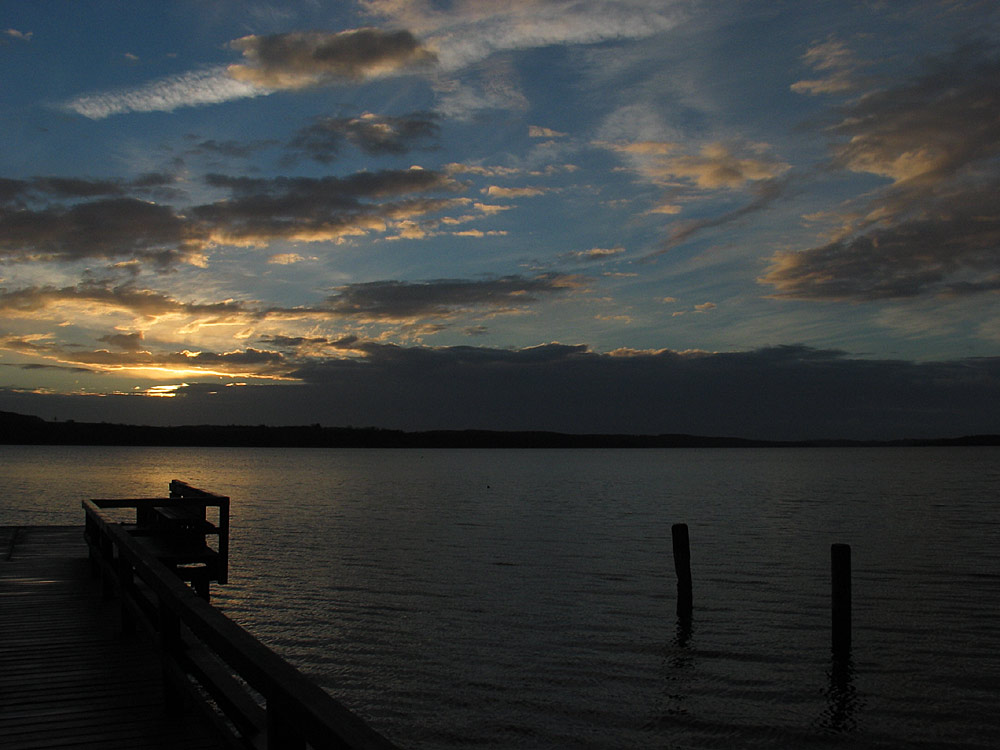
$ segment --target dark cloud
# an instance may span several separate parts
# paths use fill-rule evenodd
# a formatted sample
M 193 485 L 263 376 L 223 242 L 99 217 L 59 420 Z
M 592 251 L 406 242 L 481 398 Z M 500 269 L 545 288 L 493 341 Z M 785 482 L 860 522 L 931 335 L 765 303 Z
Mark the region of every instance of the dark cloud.
M 248 348 L 244 350 L 220 353 L 208 352 L 186 353 L 175 353 L 166 358 L 165 362 L 169 364 L 190 365 L 198 367 L 252 367 L 258 371 L 261 365 L 282 365 L 285 361 L 284 355 L 279 352 Z
M 216 174 L 207 174 L 204 181 L 211 186 L 227 189 L 238 199 L 243 199 L 264 196 L 301 202 L 307 200 L 323 205 L 332 200 L 336 206 L 357 205 L 356 201 L 361 198 L 376 198 L 436 190 L 456 191 L 463 187 L 441 171 L 418 169 L 398 170 L 362 171 L 343 177 L 329 176 L 321 178 L 293 177 L 261 178 L 238 177 Z
M 280 349 L 289 349 L 310 348 L 314 347 L 334 349 L 349 349 L 359 342 L 359 337 L 352 335 L 343 336 L 335 339 L 324 337 L 310 337 L 279 335 L 266 335 L 260 337 L 260 341 Z
M 0 259 L 10 261 L 72 261 L 84 259 L 132 257 L 151 260 L 165 266 L 191 256 L 197 250 L 185 221 L 168 206 L 155 204 L 128 197 L 121 197 L 74 204 L 68 207 L 53 205 L 37 210 L 0 210 Z
M 131 368 L 160 368 L 164 370 L 203 371 L 207 374 L 227 374 L 232 376 L 279 377 L 298 363 L 288 363 L 282 352 L 249 348 L 226 352 L 198 351 L 154 351 L 137 345 L 127 338 L 117 351 L 102 349 L 87 351 L 75 346 L 69 346 L 50 341 L 35 342 L 22 337 L 0 337 L 0 349 L 38 356 L 53 360 L 58 364 L 38 364 L 37 367 L 67 369 L 91 372 L 106 372 Z M 116 336 L 105 336 L 101 340 L 118 344 Z
M 151 189 L 156 190 L 171 186 L 177 181 L 173 176 L 161 173 L 146 173 L 130 181 L 114 179 L 108 180 L 94 180 L 72 177 L 38 176 L 25 180 L 0 179 L 0 205 L 13 204 L 20 208 L 31 206 L 40 207 L 54 200 L 68 199 L 105 198 L 117 198 L 126 197 L 130 190 L 146 191 Z
M 347 235 L 386 230 L 388 221 L 408 219 L 456 206 L 455 199 L 423 198 L 380 202 L 387 198 L 430 192 L 454 192 L 462 188 L 451 177 L 432 170 L 408 169 L 357 173 L 344 177 L 267 179 L 208 175 L 205 180 L 210 185 L 231 190 L 232 199 L 195 207 L 190 212 L 204 229 L 205 233 L 218 241 L 239 244 L 265 244 L 272 240 L 282 238 L 306 241 L 335 240 Z
M 580 346 L 550 345 L 518 350 L 501 350 L 464 347 L 433 349 L 372 345 L 365 360 L 318 363 L 297 373 L 314 385 L 314 394 L 327 405 L 325 420 L 337 420 L 336 414 L 349 412 L 353 422 L 407 428 L 481 427 L 499 429 L 551 429 L 573 432 L 679 432 L 777 438 L 830 437 L 893 437 L 911 435 L 952 435 L 995 430 L 1000 414 L 1000 358 L 928 363 L 851 359 L 841 352 L 794 346 L 729 353 L 640 352 L 599 354 Z
M 775 439 L 932 437 L 995 432 L 1000 419 L 1000 357 L 931 362 L 855 359 L 842 352 L 790 346 L 726 353 L 660 351 L 596 353 L 586 347 L 555 344 L 519 349 L 402 347 L 373 342 L 358 342 L 350 358 L 314 360 L 291 372 L 305 382 L 272 387 L 210 388 L 218 395 L 211 400 L 196 397 L 208 388 L 191 387 L 187 405 L 175 399 L 43 397 L 0 390 L 0 409 L 46 415 L 57 413 L 81 419 L 171 424 L 195 423 L 366 424 L 411 430 L 483 428 L 599 433 L 689 433 Z M 274 353 L 250 351 L 242 356 L 286 369 Z
M 356 80 L 422 67 L 436 61 L 434 54 L 423 48 L 409 31 L 385 31 L 374 28 L 362 28 L 337 33 L 321 32 L 299 32 L 261 36 L 252 35 L 231 41 L 230 46 L 243 54 L 247 63 L 229 66 L 228 73 L 235 79 L 261 87 L 275 89 L 296 89 L 314 85 Z
M 293 152 L 323 163 L 330 163 L 337 158 L 345 142 L 371 155 L 397 155 L 406 153 L 414 148 L 421 142 L 436 137 L 439 131 L 436 114 L 424 112 L 419 112 L 401 116 L 388 116 L 368 114 L 352 118 L 342 118 L 326 117 L 316 118 L 312 124 L 298 132 L 289 145 Z
M 522 309 L 526 304 L 538 301 L 541 296 L 565 293 L 581 284 L 579 277 L 556 274 L 546 274 L 530 278 L 515 275 L 485 280 L 440 279 L 426 282 L 380 281 L 346 285 L 338 288 L 336 294 L 328 298 L 327 303 L 330 309 L 337 314 L 371 320 L 407 320 L 417 318 L 449 317 L 473 311 L 500 312 Z
M 164 270 L 183 262 L 202 264 L 205 251 L 213 244 L 266 245 L 279 238 L 306 241 L 337 240 L 347 235 L 386 231 L 390 222 L 409 219 L 458 205 L 453 198 L 407 197 L 432 192 L 454 193 L 464 188 L 451 177 L 432 170 L 410 169 L 355 173 L 344 177 L 263 179 L 210 174 L 204 179 L 208 185 L 228 191 L 230 198 L 181 210 L 126 195 L 129 190 L 157 190 L 173 181 L 172 177 L 152 172 L 130 183 L 52 177 L 0 181 L 0 262 L 69 262 L 93 259 L 138 260 Z M 55 202 L 61 198 L 78 200 L 70 203 Z
M 90 180 L 75 178 L 53 177 L 36 177 L 31 182 L 32 187 L 40 192 L 47 193 L 57 197 L 81 197 L 120 196 L 124 194 L 124 189 L 120 181 L 106 180 Z
M 268 139 L 248 142 L 242 142 L 233 140 L 219 141 L 212 139 L 207 139 L 199 142 L 187 152 L 194 154 L 212 154 L 232 158 L 247 158 L 261 151 L 277 144 L 277 141 Z
M 954 196 L 953 200 L 938 204 L 930 217 L 903 221 L 885 228 L 877 228 L 858 236 L 803 251 L 777 253 L 772 259 L 772 265 L 761 281 L 776 288 L 772 296 L 802 299 L 856 300 L 861 301 L 912 297 L 929 294 L 967 294 L 997 290 L 997 277 L 1000 272 L 1000 218 L 995 209 L 999 183 L 992 190 Z
M 0 291 L 0 314 L 11 316 L 35 316 L 48 309 L 71 305 L 100 315 L 117 310 L 148 319 L 166 315 L 187 316 L 204 324 L 239 323 L 267 320 L 351 318 L 362 322 L 413 321 L 418 319 L 455 318 L 469 314 L 486 313 L 493 314 L 522 310 L 546 297 L 567 293 L 582 285 L 581 277 L 553 273 L 533 277 L 509 276 L 485 280 L 446 279 L 423 282 L 385 281 L 345 285 L 320 305 L 289 307 L 266 306 L 232 300 L 208 303 L 186 302 L 157 291 L 137 287 L 131 282 L 121 283 L 95 278 L 71 286 L 57 287 L 50 285 Z M 274 336 L 260 340 L 281 347 L 296 347 L 310 344 L 349 349 L 358 340 L 352 335 L 336 339 Z M 137 348 L 142 339 L 141 333 L 109 335 L 99 340 L 124 349 Z
M 74 304 L 92 308 L 102 313 L 112 310 L 122 310 L 138 316 L 150 318 L 167 314 L 192 315 L 214 322 L 243 319 L 254 312 L 241 303 L 232 301 L 209 303 L 183 302 L 160 292 L 137 288 L 130 284 L 116 284 L 100 280 L 90 280 L 73 286 L 57 287 L 51 285 L 30 287 L 9 291 L 0 291 L 0 312 L 8 315 L 31 314 L 59 304 Z
M 965 45 L 944 58 L 931 61 L 922 75 L 897 87 L 875 91 L 846 106 L 839 124 L 831 130 L 842 138 L 834 147 L 833 166 L 887 177 L 893 183 L 877 193 L 850 232 L 832 242 L 798 252 L 779 252 L 772 257 L 772 265 L 760 280 L 775 287 L 774 296 L 803 299 L 874 300 L 933 294 L 968 294 L 995 290 L 1000 272 L 1000 221 L 996 209 L 1000 183 L 1000 56 L 996 49 L 982 45 Z
M 111 334 L 98 338 L 98 340 L 125 351 L 139 351 L 143 349 L 144 334 L 140 331 L 127 334 Z
M 872 92 L 845 108 L 843 119 L 832 131 L 845 139 L 834 148 L 835 164 L 849 169 L 885 175 L 898 182 L 912 182 L 928 185 L 958 176 L 970 167 L 1000 155 L 1000 53 L 994 48 L 978 44 L 962 46 L 947 57 L 931 61 L 921 76 L 902 85 Z

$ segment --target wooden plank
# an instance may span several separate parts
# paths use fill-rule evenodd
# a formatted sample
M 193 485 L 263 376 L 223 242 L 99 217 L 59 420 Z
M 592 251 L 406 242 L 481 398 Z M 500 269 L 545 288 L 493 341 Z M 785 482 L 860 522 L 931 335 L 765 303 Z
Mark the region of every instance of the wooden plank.
M 82 527 L 25 527 L 12 534 L 8 527 L 0 530 L 0 540 L 7 540 L 8 549 L 0 548 L 0 651 L 0 744 L 6 750 L 47 750 L 57 748 L 200 750 L 225 747 L 216 733 L 195 714 L 168 717 L 164 712 L 159 660 L 147 643 L 138 637 L 124 638 L 118 633 L 119 603 L 102 601 L 98 581 L 91 579 Z

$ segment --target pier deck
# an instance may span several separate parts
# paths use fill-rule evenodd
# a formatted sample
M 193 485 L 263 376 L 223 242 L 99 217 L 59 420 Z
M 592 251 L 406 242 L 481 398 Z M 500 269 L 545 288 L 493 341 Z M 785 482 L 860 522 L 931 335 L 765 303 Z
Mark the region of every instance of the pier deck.
M 7 750 L 41 750 L 47 748 L 145 748 L 198 750 L 225 747 L 220 736 L 196 712 L 168 715 L 164 707 L 161 661 L 147 639 L 137 635 L 120 635 L 120 607 L 113 601 L 103 601 L 99 583 L 91 576 L 83 527 L 35 527 L 0 527 L 0 744 Z

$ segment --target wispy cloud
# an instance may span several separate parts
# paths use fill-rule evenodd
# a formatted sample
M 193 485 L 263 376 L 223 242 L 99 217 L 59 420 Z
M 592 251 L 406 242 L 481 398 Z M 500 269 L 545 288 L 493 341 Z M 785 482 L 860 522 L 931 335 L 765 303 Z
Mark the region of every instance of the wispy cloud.
M 8 38 L 26 42 L 30 41 L 35 33 L 30 31 L 25 32 L 12 28 L 7 28 L 2 32 L 4 36 Z
M 862 61 L 858 60 L 844 42 L 832 37 L 824 41 L 813 45 L 803 56 L 803 61 L 815 70 L 825 74 L 823 78 L 798 81 L 789 87 L 795 92 L 814 95 L 823 94 L 840 94 L 854 90 L 859 86 L 854 75 L 857 70 L 866 64 Z
M 114 115 L 130 112 L 172 111 L 181 107 L 219 103 L 269 94 L 273 90 L 234 78 L 224 66 L 194 71 L 157 80 L 136 88 L 94 93 L 79 96 L 65 103 L 65 108 L 91 119 L 101 119 Z
M 215 104 L 269 94 L 275 91 L 358 80 L 390 74 L 431 64 L 435 57 L 420 45 L 409 32 L 366 28 L 339 32 L 316 31 L 244 37 L 231 42 L 230 47 L 243 53 L 244 63 L 212 67 L 168 77 L 136 87 L 81 95 L 65 103 L 63 107 L 93 120 L 129 112 L 172 111 L 181 107 Z
M 675 27 L 683 18 L 685 3 L 659 0 L 607 0 L 597 3 L 581 3 L 574 0 L 529 0 L 513 3 L 485 3 L 451 2 L 433 5 L 422 0 L 362 0 L 361 4 L 372 13 L 421 36 L 436 54 L 441 68 L 447 71 L 453 71 L 482 60 L 498 51 L 535 48 L 553 44 L 590 44 L 612 39 L 643 38 Z

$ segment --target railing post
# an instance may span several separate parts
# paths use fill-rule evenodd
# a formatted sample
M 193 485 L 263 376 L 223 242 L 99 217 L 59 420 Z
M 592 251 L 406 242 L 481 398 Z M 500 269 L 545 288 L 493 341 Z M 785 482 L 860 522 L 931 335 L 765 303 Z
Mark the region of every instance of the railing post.
M 220 560 L 220 568 L 218 572 L 218 582 L 224 585 L 228 583 L 229 538 L 230 532 L 230 498 L 225 496 L 220 498 L 218 509 L 219 516 L 218 531 L 218 549 Z
M 120 602 L 120 617 L 122 633 L 128 635 L 135 633 L 136 628 L 134 620 L 129 610 L 129 603 L 134 582 L 134 573 L 131 563 L 119 552 L 117 563 L 118 583 Z
M 183 697 L 173 678 L 175 667 L 181 647 L 180 619 L 179 615 L 167 606 L 162 597 L 159 599 L 158 614 L 159 636 L 161 656 L 164 702 L 167 713 L 176 714 L 181 712 L 183 704 Z
M 271 696 L 267 698 L 267 750 L 305 750 L 306 746 L 304 738 L 295 730 L 293 722 L 283 709 L 280 701 Z
M 102 594 L 105 600 L 113 599 L 115 595 L 115 586 L 112 577 L 115 564 L 114 544 L 113 540 L 101 531 L 99 534 L 99 544 L 101 564 L 101 571 L 100 575 Z

